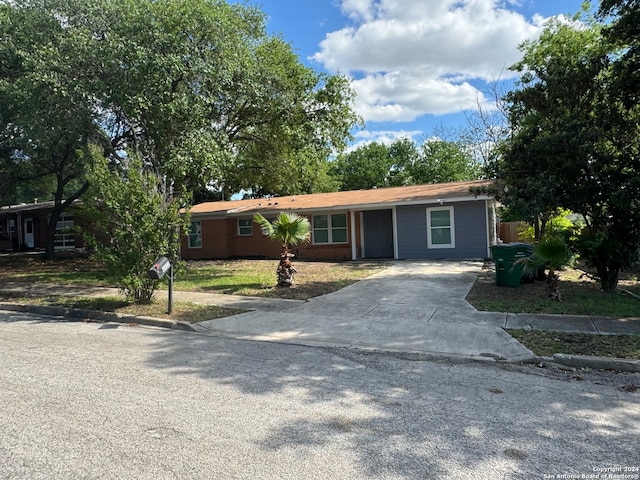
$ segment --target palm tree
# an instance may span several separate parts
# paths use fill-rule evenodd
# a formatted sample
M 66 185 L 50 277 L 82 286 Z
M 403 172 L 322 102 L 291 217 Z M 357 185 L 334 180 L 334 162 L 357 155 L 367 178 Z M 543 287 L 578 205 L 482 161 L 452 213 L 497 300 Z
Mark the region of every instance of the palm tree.
M 289 259 L 295 255 L 290 252 L 290 246 L 298 245 L 309 241 L 311 227 L 308 219 L 297 214 L 288 212 L 282 212 L 271 222 L 264 217 L 259 213 L 255 213 L 252 220 L 260 226 L 263 234 L 271 239 L 281 242 L 282 248 L 281 258 L 277 270 L 277 286 L 288 287 L 292 285 L 294 281 L 294 274 L 296 270 Z
M 549 235 L 541 238 L 534 243 L 532 254 L 528 257 L 520 259 L 515 263 L 523 264 L 523 273 L 536 276 L 540 268 L 548 267 L 549 272 L 546 278 L 547 286 L 547 292 L 550 299 L 557 301 L 561 301 L 561 297 L 559 287 L 559 275 L 555 272 L 568 264 L 571 257 L 570 251 L 566 243 L 561 237 L 554 235 Z

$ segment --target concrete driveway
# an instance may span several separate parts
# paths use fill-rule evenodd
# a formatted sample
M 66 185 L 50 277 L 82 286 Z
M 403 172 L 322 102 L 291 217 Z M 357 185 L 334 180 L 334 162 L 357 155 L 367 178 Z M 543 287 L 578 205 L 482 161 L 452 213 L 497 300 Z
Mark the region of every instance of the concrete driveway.
M 510 361 L 526 360 L 534 357 L 533 353 L 502 330 L 506 323 L 506 313 L 479 312 L 464 300 L 482 267 L 482 261 L 403 261 L 392 264 L 384 271 L 336 292 L 304 302 L 287 302 L 274 311 L 257 311 L 200 323 L 202 329 L 239 338 L 275 341 L 311 345 L 337 345 L 391 351 L 413 352 L 477 358 L 482 357 Z

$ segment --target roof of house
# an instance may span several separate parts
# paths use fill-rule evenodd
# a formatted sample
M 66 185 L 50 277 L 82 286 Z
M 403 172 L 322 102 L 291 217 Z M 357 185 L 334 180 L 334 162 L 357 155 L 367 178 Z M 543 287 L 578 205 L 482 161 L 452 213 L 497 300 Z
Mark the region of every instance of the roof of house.
M 55 205 L 55 201 L 45 201 L 39 202 L 37 201 L 33 203 L 23 203 L 15 205 L 4 206 L 0 206 L 0 214 L 18 213 L 22 213 L 39 211 L 43 211 L 53 209 Z M 71 203 L 74 205 L 78 205 L 80 202 L 80 200 L 75 200 Z
M 493 181 L 487 180 L 472 181 L 383 188 L 375 189 L 312 194 L 254 199 L 208 202 L 195 205 L 191 209 L 191 214 L 196 216 L 207 215 L 225 215 L 238 216 L 245 215 L 255 212 L 302 211 L 389 208 L 390 206 L 407 205 L 425 203 L 438 203 L 491 198 L 486 195 L 477 195 L 470 189 L 484 187 L 490 185 Z
M 54 204 L 54 201 L 43 201 L 45 202 L 23 203 L 15 205 L 4 206 L 0 207 L 0 213 L 9 213 L 28 212 L 32 211 L 48 209 L 53 208 Z

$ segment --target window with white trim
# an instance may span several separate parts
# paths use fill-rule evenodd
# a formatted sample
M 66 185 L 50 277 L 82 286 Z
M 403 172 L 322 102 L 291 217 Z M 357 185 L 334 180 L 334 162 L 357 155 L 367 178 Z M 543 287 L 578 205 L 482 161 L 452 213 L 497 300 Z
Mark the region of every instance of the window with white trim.
M 7 222 L 7 233 L 10 237 L 15 231 L 15 219 L 8 219 Z
M 453 206 L 441 207 L 427 208 L 427 234 L 428 248 L 455 248 L 454 212 Z
M 252 219 L 238 219 L 237 223 L 238 227 L 237 231 L 239 236 L 253 236 L 253 223 Z
M 74 222 L 72 215 L 62 214 L 56 224 L 56 229 L 54 239 L 54 249 L 67 249 L 75 247 Z
M 314 215 L 312 219 L 312 228 L 313 244 L 323 244 L 348 243 L 347 227 L 347 216 L 344 212 L 340 214 L 322 215 Z
M 190 227 L 188 238 L 188 248 L 202 248 L 202 239 L 201 222 L 197 221 L 195 222 L 191 222 Z

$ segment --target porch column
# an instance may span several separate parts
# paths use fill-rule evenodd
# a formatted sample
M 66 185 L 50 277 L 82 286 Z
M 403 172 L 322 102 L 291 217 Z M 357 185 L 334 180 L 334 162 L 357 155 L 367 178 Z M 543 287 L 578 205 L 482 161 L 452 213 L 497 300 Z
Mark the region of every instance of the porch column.
M 357 258 L 356 232 L 355 212 L 352 209 L 350 212 L 351 234 L 352 256 L 352 260 L 356 260 Z
M 17 224 L 16 229 L 17 227 L 18 243 L 17 250 L 19 251 L 20 250 L 23 243 L 22 235 L 23 228 L 22 221 L 22 217 L 21 213 L 17 213 L 17 217 L 16 220 Z
M 393 239 L 394 255 L 394 259 L 398 259 L 398 245 L 397 222 L 397 214 L 396 207 L 395 204 L 392 208 L 392 219 Z

